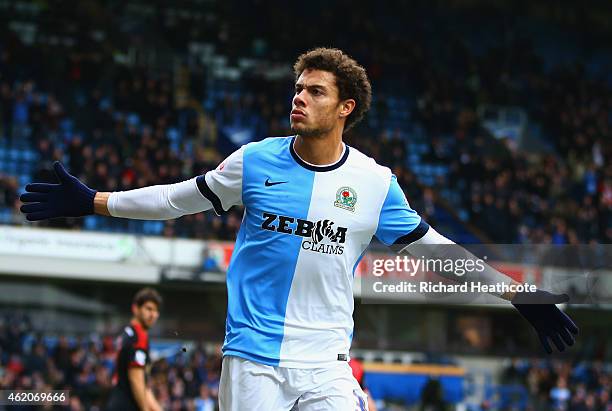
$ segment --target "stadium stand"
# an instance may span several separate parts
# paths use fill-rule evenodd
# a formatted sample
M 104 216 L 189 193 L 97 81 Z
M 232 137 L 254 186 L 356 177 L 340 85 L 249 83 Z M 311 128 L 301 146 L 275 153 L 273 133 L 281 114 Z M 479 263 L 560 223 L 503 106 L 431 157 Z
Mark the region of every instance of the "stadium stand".
M 366 64 L 375 85 L 375 102 L 367 123 L 349 137 L 353 144 L 390 166 L 406 179 L 401 181 L 414 207 L 460 240 L 486 239 L 501 243 L 532 242 L 574 243 L 611 241 L 612 191 L 609 139 L 602 138 L 609 132 L 610 79 L 598 77 L 608 62 L 597 55 L 569 66 L 536 49 L 545 31 L 536 32 L 532 38 L 517 35 L 523 23 L 514 21 L 506 30 L 515 36 L 494 46 L 470 37 L 469 22 L 458 19 L 457 26 L 428 38 L 428 27 L 413 26 L 411 36 L 398 38 L 401 28 L 369 38 L 372 29 L 353 22 L 362 42 L 347 49 Z M 47 10 L 13 9 L 12 22 L 27 14 L 29 24 L 5 26 L 3 61 L 2 95 L 2 140 L 0 160 L 4 172 L 18 179 L 20 187 L 31 178 L 52 179 L 45 171 L 50 161 L 64 158 L 72 171 L 98 189 L 117 190 L 181 180 L 213 168 L 228 151 L 245 141 L 288 133 L 285 117 L 290 95 L 288 65 L 297 50 L 253 26 L 241 26 L 240 36 L 256 33 L 266 45 L 275 44 L 274 50 L 248 45 L 224 44 L 223 30 L 215 36 L 187 32 L 188 25 L 176 24 L 181 9 L 161 6 L 159 11 L 166 19 L 156 34 L 175 44 L 173 63 L 145 65 L 143 60 L 131 65 L 109 52 L 121 39 L 134 46 L 120 48 L 124 57 L 129 50 L 150 51 L 151 38 L 139 48 L 132 27 L 126 22 L 112 37 L 101 22 L 59 33 L 59 22 L 73 18 Z M 482 104 L 513 105 L 522 102 L 531 124 L 540 127 L 541 139 L 549 142 L 547 153 L 518 151 L 515 138 L 498 139 L 484 127 L 477 110 Z M 127 230 L 149 234 L 232 238 L 241 210 L 236 210 L 210 229 L 194 232 L 193 217 L 186 217 L 175 223 L 125 225 L 94 217 L 86 219 L 84 229 Z M 396 53 L 407 52 L 406 57 L 368 55 L 364 48 L 385 42 L 393 45 Z M 194 18 L 207 18 L 219 23 L 227 11 L 213 9 L 193 14 Z M 125 21 L 135 20 L 135 10 L 154 10 L 153 6 L 127 3 Z M 271 69 L 261 74 L 263 64 L 273 67 L 284 57 L 278 78 L 270 78 Z M 55 64 L 43 71 L 36 68 L 35 60 L 51 58 Z M 354 8 L 354 16 L 371 12 L 382 18 L 384 10 Z M 448 47 L 438 53 L 432 52 L 434 43 L 452 38 Z M 207 59 L 197 45 L 208 45 L 216 50 L 214 56 Z M 444 18 L 431 10 L 430 21 L 442 23 Z M 143 21 L 140 32 L 154 31 L 149 21 Z M 18 222 L 4 207 L 3 220 Z M 111 19 L 114 11 L 100 7 L 105 19 Z M 8 190 L 8 200 L 15 199 L 14 188 Z M 198 223 L 217 219 L 206 215 Z M 81 222 L 71 221 L 61 225 L 76 226 Z M 450 37 L 460 30 L 464 38 Z M 312 37 L 310 45 L 322 41 Z M 79 18 L 94 19 L 86 13 Z
M 334 45 L 347 51 L 366 66 L 374 86 L 374 102 L 365 122 L 347 135 L 348 142 L 393 169 L 413 208 L 435 227 L 456 241 L 537 244 L 612 243 L 612 54 L 598 26 L 586 27 L 594 20 L 577 12 L 573 26 L 562 17 L 576 10 L 568 5 L 534 10 L 524 6 L 470 8 L 462 2 L 348 2 L 310 2 L 307 8 L 274 0 L 262 8 L 260 3 L 197 1 L 183 3 L 127 1 L 119 4 L 91 0 L 73 8 L 55 7 L 55 1 L 10 1 L 0 2 L 0 224 L 25 225 L 18 197 L 27 181 L 54 181 L 49 164 L 61 159 L 71 172 L 96 189 L 111 191 L 180 181 L 214 168 L 231 151 L 245 142 L 289 133 L 287 118 L 292 89 L 291 61 L 301 52 L 316 45 Z M 74 394 L 69 410 L 100 409 L 108 394 L 114 353 L 109 334 L 54 336 L 34 329 L 26 317 L 10 314 L 0 321 L 0 388 L 68 387 Z M 609 364 L 580 358 L 544 360 L 518 357 L 503 372 L 502 383 L 487 385 L 484 402 L 468 410 L 548 410 L 591 411 L 612 410 Z M 218 388 L 219 356 L 197 345 L 186 356 L 165 358 L 155 363 L 151 384 L 165 409 L 213 410 Z M 37 226 L 232 241 L 240 225 L 243 210 L 236 208 L 222 218 L 206 212 L 168 222 L 107 219 L 99 216 L 40 222 Z M 402 405 L 419 406 L 421 388 L 402 391 Z M 406 374 L 407 387 L 424 387 L 430 374 Z M 374 394 L 387 389 L 384 378 L 370 370 Z M 452 403 L 470 394 L 468 380 L 465 393 L 453 383 Z M 324 28 L 337 26 L 340 15 L 345 29 L 332 35 Z M 604 7 L 600 14 L 609 20 L 612 11 Z

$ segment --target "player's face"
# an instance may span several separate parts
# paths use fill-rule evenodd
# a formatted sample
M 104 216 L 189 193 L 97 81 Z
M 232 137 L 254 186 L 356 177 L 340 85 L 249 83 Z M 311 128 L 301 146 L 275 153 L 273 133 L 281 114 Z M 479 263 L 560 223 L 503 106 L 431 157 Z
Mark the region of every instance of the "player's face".
M 144 328 L 148 329 L 152 327 L 156 322 L 159 317 L 159 310 L 157 304 L 151 301 L 147 301 L 139 307 L 137 306 L 133 306 L 134 314 L 137 318 Z
M 292 109 L 290 117 L 291 130 L 295 133 L 305 137 L 322 135 L 328 133 L 336 127 L 338 127 L 341 117 L 342 105 L 339 99 L 339 93 L 337 88 L 334 74 L 326 71 L 306 69 L 300 76 L 296 82 L 295 87 L 295 94 L 292 103 Z

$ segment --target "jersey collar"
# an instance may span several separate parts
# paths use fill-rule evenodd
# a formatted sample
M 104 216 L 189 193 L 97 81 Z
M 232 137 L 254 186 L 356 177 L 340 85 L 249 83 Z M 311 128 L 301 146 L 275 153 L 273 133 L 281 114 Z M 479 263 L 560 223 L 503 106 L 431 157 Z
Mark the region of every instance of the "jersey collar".
M 134 319 L 130 321 L 130 322 L 132 326 L 137 332 L 138 333 L 142 333 L 147 334 L 147 330 L 144 329 L 140 323 L 140 322 Z
M 290 152 L 294 160 L 301 166 L 309 170 L 317 172 L 325 172 L 334 170 L 342 166 L 346 161 L 348 157 L 349 153 L 349 146 L 343 143 L 344 149 L 343 153 L 340 159 L 334 163 L 327 165 L 315 165 L 307 162 L 300 158 L 296 152 L 294 148 L 294 143 L 297 136 L 293 136 L 290 143 Z

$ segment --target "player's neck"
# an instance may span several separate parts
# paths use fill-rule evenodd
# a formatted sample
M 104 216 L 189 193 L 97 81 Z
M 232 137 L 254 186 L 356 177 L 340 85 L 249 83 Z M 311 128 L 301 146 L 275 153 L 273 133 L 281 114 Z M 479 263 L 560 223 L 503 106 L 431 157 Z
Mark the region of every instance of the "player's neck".
M 134 325 L 135 325 L 139 326 L 142 330 L 146 331 L 148 330 L 146 326 L 141 322 L 139 321 L 137 317 L 132 317 L 131 323 Z
M 330 134 L 325 136 L 307 137 L 302 137 L 298 134 L 295 140 L 293 148 L 299 157 L 306 162 L 315 165 L 327 165 L 332 164 L 338 161 L 342 155 L 344 148 L 342 142 L 341 134 L 336 135 Z

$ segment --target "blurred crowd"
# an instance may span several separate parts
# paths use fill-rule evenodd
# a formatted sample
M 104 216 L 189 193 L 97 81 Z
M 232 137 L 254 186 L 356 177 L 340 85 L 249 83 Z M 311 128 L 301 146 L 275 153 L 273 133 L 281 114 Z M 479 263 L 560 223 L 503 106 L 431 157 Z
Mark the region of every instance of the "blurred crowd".
M 544 243 L 569 244 L 612 241 L 612 147 L 609 130 L 612 120 L 612 88 L 609 82 L 588 74 L 579 62 L 546 68 L 547 62 L 535 52 L 530 38 L 519 35 L 517 27 L 507 21 L 497 43 L 477 53 L 458 35 L 471 20 L 459 14 L 455 29 L 447 27 L 429 39 L 430 27 L 421 23 L 420 13 L 428 13 L 431 21 L 442 19 L 434 10 L 413 10 L 396 3 L 395 16 L 405 16 L 410 35 L 390 23 L 388 32 L 376 30 L 372 22 L 383 17 L 386 8 L 351 5 L 350 39 L 339 35 L 334 45 L 344 48 L 366 66 L 375 88 L 371 119 L 347 135 L 347 141 L 393 169 L 412 206 L 435 226 L 436 209 L 465 210 L 467 226 L 479 234 L 481 240 L 505 243 Z M 326 31 L 309 31 L 297 40 L 283 35 L 287 19 L 275 15 L 294 11 L 271 7 L 273 14 L 260 17 L 273 27 L 265 30 L 251 23 L 266 11 L 256 7 L 241 7 L 231 13 L 222 6 L 209 11 L 211 24 L 204 29 L 192 21 L 169 21 L 162 5 L 153 7 L 160 15 L 160 26 L 137 20 L 139 29 L 122 23 L 112 35 L 106 25 L 117 12 L 93 2 L 100 17 L 96 20 L 84 10 L 78 10 L 84 24 L 72 27 L 71 31 L 51 34 L 49 21 L 76 18 L 46 10 L 35 41 L 26 42 L 5 24 L 0 43 L 0 134 L 11 146 L 25 141 L 36 148 L 40 159 L 34 181 L 55 181 L 49 170 L 52 160 L 64 160 L 71 172 L 99 191 L 127 190 L 148 185 L 177 182 L 212 169 L 238 144 L 231 137 L 246 135 L 255 140 L 274 135 L 289 135 L 288 122 L 292 83 L 291 75 L 273 77 L 255 72 L 233 82 L 215 78 L 195 59 L 186 58 L 189 41 L 210 41 L 228 58 L 253 57 L 289 64 L 301 50 L 321 43 Z M 498 140 L 484 129 L 476 113 L 481 104 L 518 105 L 525 109 L 531 121 L 539 123 L 553 150 L 542 155 L 518 149 L 511 140 Z M 242 208 L 235 208 L 222 218 L 206 213 L 166 222 L 162 235 L 232 240 L 240 224 Z M 181 63 L 173 67 L 130 64 L 115 56 L 131 43 L 146 49 L 146 33 L 155 33 L 155 40 L 170 50 Z M 444 165 L 449 171 L 429 187 L 422 185 L 408 160 L 414 129 L 421 129 L 429 151 L 420 158 L 423 163 Z M 0 204 L 18 208 L 16 181 L 0 176 Z M 396 99 L 406 100 L 408 122 L 389 128 Z M 72 227 L 82 225 L 82 219 L 45 223 Z M 331 24 L 338 3 L 320 17 Z M 448 203 L 441 193 L 453 191 L 460 201 Z M 53 35 L 72 39 L 67 46 L 52 42 Z M 497 30 L 494 16 L 482 16 L 491 26 L 482 30 Z M 446 46 L 434 53 L 431 41 L 443 41 Z M 53 62 L 42 70 L 39 61 Z M 194 10 L 193 19 L 204 18 Z
M 549 361 L 514 359 L 511 364 L 503 371 L 502 382 L 509 385 L 518 384 L 527 388 L 530 400 L 528 409 L 540 411 L 612 411 L 612 398 L 610 398 L 612 383 L 609 373 L 601 362 L 590 363 L 563 361 L 559 360 Z
M 114 336 L 94 335 L 80 338 L 54 337 L 35 333 L 27 316 L 13 315 L 0 317 L 0 389 L 13 390 L 69 390 L 70 404 L 64 407 L 57 406 L 46 408 L 70 411 L 103 410 L 112 387 L 112 379 L 117 351 Z M 185 353 L 173 353 L 173 357 L 157 359 L 153 364 L 148 383 L 164 410 L 211 411 L 216 410 L 221 366 L 220 351 L 208 356 L 200 346 Z M 19 406 L 18 410 L 28 410 L 28 406 Z M 43 407 L 31 407 L 31 409 L 46 409 Z
M 493 49 L 481 57 L 475 57 L 459 46 L 453 67 L 469 67 L 468 81 L 461 82 L 452 77 L 458 75 L 431 67 L 431 86 L 423 95 L 417 113 L 428 131 L 430 147 L 428 158 L 435 163 L 448 164 L 451 171 L 449 178 L 435 185 L 439 190 L 449 188 L 460 194 L 461 204 L 469 213 L 469 221 L 497 243 L 538 243 L 569 244 L 596 242 L 610 243 L 612 239 L 612 142 L 610 136 L 612 121 L 612 84 L 603 80 L 589 78 L 580 64 L 556 68 L 551 72 L 543 71 L 544 62 L 535 55 L 529 43 L 518 43 L 502 51 L 517 63 L 509 68 L 500 63 L 500 50 Z M 517 148 L 512 139 L 498 141 L 486 136 L 474 113 L 480 99 L 483 103 L 520 105 L 528 112 L 532 121 L 540 121 L 545 134 L 555 151 L 537 154 Z M 460 105 L 458 95 L 477 103 Z M 500 75 L 504 81 L 496 83 Z M 486 98 L 481 95 L 495 94 Z
M 107 334 L 95 334 L 78 337 L 56 336 L 37 332 L 26 315 L 13 313 L 0 316 L 0 389 L 15 390 L 69 390 L 70 405 L 35 409 L 53 409 L 69 411 L 92 410 L 103 410 L 112 386 L 112 377 L 117 349 L 113 335 Z M 501 373 L 497 394 L 485 394 L 486 399 L 480 406 L 479 410 L 568 411 L 612 411 L 612 401 L 610 397 L 612 382 L 609 365 L 598 361 L 591 362 L 568 359 L 535 359 L 515 358 Z M 164 410 L 181 411 L 213 411 L 217 409 L 221 360 L 221 354 L 219 348 L 211 353 L 197 346 L 184 353 L 173 352 L 166 358 L 153 358 L 148 383 Z M 19 410 L 28 410 L 22 405 Z

